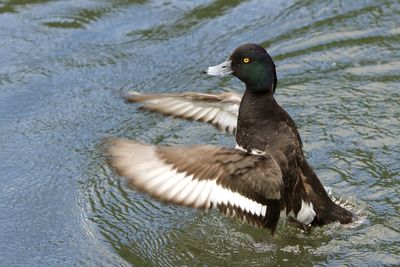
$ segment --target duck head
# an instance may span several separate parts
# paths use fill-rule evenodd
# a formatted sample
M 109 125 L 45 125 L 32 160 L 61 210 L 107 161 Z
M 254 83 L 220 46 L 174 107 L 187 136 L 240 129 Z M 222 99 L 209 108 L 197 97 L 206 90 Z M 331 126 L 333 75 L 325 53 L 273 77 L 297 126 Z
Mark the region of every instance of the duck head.
M 259 45 L 248 43 L 236 48 L 227 60 L 218 65 L 207 68 L 204 72 L 210 75 L 217 76 L 223 76 L 231 74 L 235 76 L 245 83 L 247 89 L 255 93 L 263 93 L 270 92 L 274 93 L 277 83 L 275 65 L 272 59 L 264 48 Z

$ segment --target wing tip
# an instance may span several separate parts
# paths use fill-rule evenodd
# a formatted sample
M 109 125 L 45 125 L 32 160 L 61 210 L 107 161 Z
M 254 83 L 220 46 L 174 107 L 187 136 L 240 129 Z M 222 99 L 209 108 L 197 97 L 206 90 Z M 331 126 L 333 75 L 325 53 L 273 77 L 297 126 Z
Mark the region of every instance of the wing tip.
M 121 94 L 121 98 L 122 98 L 127 102 L 139 102 L 143 100 L 144 95 L 138 92 L 134 91 L 129 91 L 127 92 L 122 92 Z
M 103 155 L 108 156 L 111 154 L 112 154 L 113 149 L 117 147 L 122 147 L 126 145 L 132 146 L 136 145 L 140 146 L 142 145 L 132 140 L 125 138 L 105 137 L 100 141 L 99 147 Z
M 106 163 L 112 168 L 112 170 L 120 176 L 127 176 L 126 170 L 129 165 L 128 163 L 134 163 L 140 161 L 140 157 L 146 157 L 150 151 L 149 149 L 153 146 L 138 143 L 132 140 L 124 138 L 106 137 L 100 141 L 99 146 L 101 153 L 105 158 Z

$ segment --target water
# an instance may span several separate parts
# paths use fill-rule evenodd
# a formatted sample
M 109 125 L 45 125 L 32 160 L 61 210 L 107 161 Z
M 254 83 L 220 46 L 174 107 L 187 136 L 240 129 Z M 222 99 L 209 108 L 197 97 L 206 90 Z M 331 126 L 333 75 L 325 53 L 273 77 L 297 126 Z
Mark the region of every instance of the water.
M 400 3 L 396 1 L 224 1 L 148 1 L 144 0 L 86 1 L 20 1 L 0 1 L 0 253 L 0 266 L 102 266 L 187 265 L 232 266 L 366 265 L 381 266 L 400 265 L 400 140 L 400 73 Z M 129 190 L 106 166 L 98 148 L 99 141 L 106 136 L 128 137 L 146 143 L 160 143 L 165 145 L 205 143 L 233 146 L 234 140 L 206 125 L 171 119 L 138 111 L 135 106 L 123 102 L 119 96 L 120 91 L 133 90 L 144 92 L 219 92 L 223 90 L 243 91 L 243 86 L 237 79 L 206 77 L 200 72 L 204 67 L 221 62 L 232 50 L 244 42 L 256 42 L 265 46 L 276 61 L 279 80 L 276 97 L 297 123 L 304 142 L 307 157 L 325 185 L 331 189 L 333 197 L 361 215 L 361 222 L 351 227 L 332 225 L 314 229 L 310 234 L 305 234 L 281 220 L 275 236 L 223 217 L 216 212 L 206 213 L 159 203 L 142 194 Z

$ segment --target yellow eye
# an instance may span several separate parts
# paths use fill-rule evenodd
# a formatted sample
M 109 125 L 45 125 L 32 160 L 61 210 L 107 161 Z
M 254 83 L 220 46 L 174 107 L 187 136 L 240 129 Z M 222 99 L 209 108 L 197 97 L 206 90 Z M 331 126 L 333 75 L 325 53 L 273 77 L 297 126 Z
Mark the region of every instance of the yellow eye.
M 248 58 L 244 58 L 243 61 L 245 64 L 249 63 L 250 61 L 250 59 Z

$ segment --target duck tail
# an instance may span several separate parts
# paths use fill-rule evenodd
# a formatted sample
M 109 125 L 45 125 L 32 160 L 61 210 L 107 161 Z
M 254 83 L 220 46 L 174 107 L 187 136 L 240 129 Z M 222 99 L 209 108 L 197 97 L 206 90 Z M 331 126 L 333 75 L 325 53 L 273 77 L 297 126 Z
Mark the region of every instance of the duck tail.
M 354 214 L 339 205 L 335 204 L 336 203 L 330 202 L 333 204 L 328 207 L 328 211 L 325 219 L 326 223 L 336 222 L 340 222 L 342 224 L 347 224 L 352 222 L 353 220 Z
M 323 225 L 335 222 L 339 222 L 342 224 L 347 224 L 352 222 L 354 217 L 353 213 L 342 207 L 333 202 L 325 190 L 325 189 L 319 180 L 317 176 L 310 166 L 306 162 L 303 166 L 303 171 L 305 175 L 306 181 L 309 185 L 311 189 L 309 193 L 310 199 L 313 204 L 316 215 L 314 221 L 311 223 L 314 225 Z

